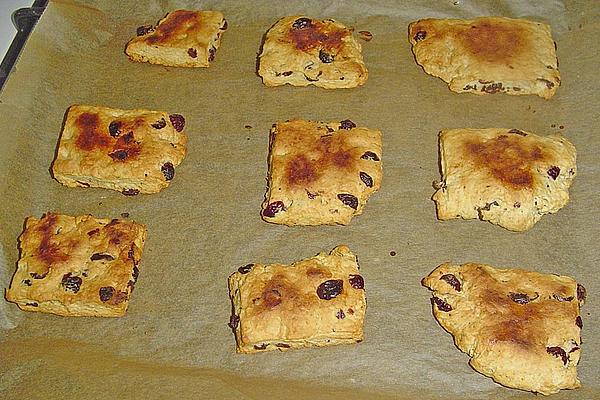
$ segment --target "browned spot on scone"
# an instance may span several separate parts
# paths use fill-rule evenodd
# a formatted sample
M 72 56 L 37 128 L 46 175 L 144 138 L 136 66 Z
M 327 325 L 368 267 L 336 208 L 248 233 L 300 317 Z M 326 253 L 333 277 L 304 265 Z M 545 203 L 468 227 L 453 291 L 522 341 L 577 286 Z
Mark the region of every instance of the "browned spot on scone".
M 301 29 L 290 29 L 288 35 L 290 40 L 298 50 L 307 51 L 319 47 L 328 50 L 339 50 L 342 43 L 342 39 L 350 34 L 350 32 L 345 30 L 332 30 L 325 24 L 320 21 L 313 20 L 311 24 Z
M 153 44 L 167 42 L 172 38 L 185 33 L 188 29 L 192 29 L 199 23 L 196 12 L 180 10 L 170 14 L 170 18 L 158 26 L 153 34 L 144 39 L 149 44 Z
M 489 170 L 496 179 L 514 188 L 523 188 L 532 187 L 533 183 L 533 175 L 531 169 L 531 162 L 541 160 L 545 157 L 542 151 L 538 146 L 527 146 L 515 136 L 510 136 L 502 135 L 493 139 L 482 142 L 467 142 L 466 147 L 467 151 L 473 158 L 477 167 Z
M 57 216 L 52 213 L 48 213 L 45 217 L 43 223 L 39 226 L 38 231 L 40 232 L 41 238 L 40 244 L 36 253 L 37 258 L 44 263 L 45 266 L 49 266 L 57 262 L 67 261 L 68 256 L 57 244 L 52 241 L 52 237 L 55 236 Z M 41 275 L 43 275 L 48 272 L 46 270 Z
M 119 136 L 114 145 L 113 150 L 109 154 L 113 160 L 118 161 L 124 162 L 132 160 L 137 158 L 141 152 L 141 146 L 139 142 L 135 141 L 133 131 L 131 131 L 126 134 Z
M 331 277 L 331 273 L 328 271 L 321 268 L 316 267 L 312 267 L 307 269 L 306 274 L 309 278 L 313 278 L 322 279 Z
M 470 52 L 472 56 L 482 61 L 495 62 L 506 62 L 507 64 L 515 57 L 525 50 L 528 44 L 527 38 L 524 36 L 524 32 L 517 26 L 491 22 L 484 22 L 479 24 L 473 25 L 461 32 L 457 33 L 458 38 L 463 44 L 466 50 Z
M 77 147 L 83 150 L 89 151 L 95 148 L 103 148 L 109 146 L 110 142 L 108 135 L 100 130 L 100 121 L 98 115 L 94 113 L 83 113 L 77 117 L 75 124 L 78 131 L 78 135 L 75 143 Z
M 301 185 L 306 185 L 318 179 L 318 173 L 312 163 L 308 160 L 306 156 L 299 154 L 292 159 L 287 166 L 286 176 L 288 184 L 292 186 Z

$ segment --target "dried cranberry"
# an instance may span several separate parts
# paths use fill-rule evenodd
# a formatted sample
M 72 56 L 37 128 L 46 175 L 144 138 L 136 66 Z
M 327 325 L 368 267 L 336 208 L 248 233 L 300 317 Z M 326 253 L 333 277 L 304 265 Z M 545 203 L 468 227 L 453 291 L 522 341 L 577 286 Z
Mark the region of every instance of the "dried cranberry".
M 452 306 L 443 300 L 435 296 L 434 295 L 431 299 L 432 304 L 435 304 L 439 310 L 444 312 L 448 312 L 452 311 Z
M 356 127 L 356 124 L 352 121 L 348 119 L 347 119 L 340 122 L 340 126 L 339 129 L 344 129 L 348 130 L 352 129 Z
M 26 306 L 38 307 L 40 305 L 36 302 L 28 302 L 27 301 Z
M 81 278 L 76 276 L 72 276 L 71 273 L 64 274 L 62 279 L 61 284 L 64 288 L 64 290 L 68 291 L 72 291 L 73 293 L 77 293 L 80 289 L 81 283 L 82 285 L 82 280 Z
M 317 294 L 320 299 L 326 300 L 330 300 L 336 297 L 342 293 L 343 287 L 343 280 L 327 280 L 319 285 L 317 289 Z
M 209 49 L 209 53 L 208 60 L 210 62 L 214 61 L 216 53 L 216 48 L 212 47 Z
M 152 25 L 142 25 L 144 26 L 139 26 L 136 31 L 137 36 L 142 36 L 146 34 L 154 31 L 154 29 Z
M 264 343 L 260 345 L 254 345 L 254 349 L 259 350 L 265 350 L 267 348 L 268 344 Z
M 267 207 L 263 210 L 262 214 L 263 216 L 272 218 L 273 217 L 279 212 L 285 210 L 284 202 L 280 201 L 276 201 L 267 205 Z
M 459 280 L 457 279 L 455 275 L 451 274 L 445 274 L 440 277 L 440 279 L 445 281 L 446 282 L 451 286 L 458 292 L 462 291 L 461 290 L 461 284 Z
M 116 305 L 117 305 L 127 300 L 128 296 L 126 292 L 120 291 L 114 297 L 112 303 Z
M 178 114 L 170 114 L 169 117 L 170 121 L 174 128 L 177 132 L 181 132 L 184 128 L 185 124 L 185 119 L 182 115 Z
M 425 39 L 427 35 L 426 31 L 417 31 L 413 38 L 417 42 Z
M 162 165 L 161 170 L 164 176 L 166 181 L 169 181 L 173 179 L 175 172 L 174 165 L 170 162 L 166 162 L 166 163 Z
M 547 174 L 554 180 L 556 180 L 560 173 L 560 168 L 557 166 L 552 166 L 552 167 L 548 169 Z
M 364 289 L 364 280 L 362 276 L 360 275 L 352 274 L 351 276 L 350 274 L 349 282 L 352 288 L 357 289 Z
M 250 272 L 254 266 L 254 264 L 247 264 L 238 268 L 238 272 L 242 274 L 246 274 Z
M 31 280 L 27 279 L 26 279 L 22 281 L 22 285 L 23 284 L 27 286 L 32 286 L 32 284 Z
M 340 319 L 344 319 L 345 318 L 345 314 L 343 310 L 341 308 L 340 310 L 336 312 L 336 318 Z
M 139 276 L 139 270 L 135 265 L 133 268 L 132 277 L 135 283 L 137 280 Z
M 48 271 L 45 272 L 41 274 L 39 274 L 35 272 L 30 273 L 30 276 L 34 279 L 42 279 L 46 277 L 48 273 Z
M 194 48 L 189 48 L 187 51 L 188 55 L 192 58 L 197 58 L 197 50 Z
M 360 178 L 364 184 L 368 187 L 373 187 L 373 180 L 371 176 L 366 173 L 361 171 L 359 174 Z
M 98 228 L 92 230 L 88 232 L 87 233 L 89 237 L 90 235 L 90 237 L 99 233 L 100 229 Z
M 133 189 L 133 188 L 131 189 L 123 189 L 121 193 L 126 196 L 134 196 L 139 194 L 141 192 L 137 189 Z
M 99 290 L 99 297 L 102 302 L 106 302 L 112 298 L 115 291 L 114 287 L 108 286 L 106 287 L 101 287 Z
M 117 161 L 121 161 L 125 160 L 128 156 L 128 154 L 127 150 L 120 149 L 112 152 L 108 154 L 113 160 Z
M 156 122 L 150 125 L 154 128 L 157 129 L 161 129 L 165 127 L 166 126 L 166 122 L 164 118 L 162 118 Z
M 281 73 L 283 74 L 282 75 L 287 77 L 288 76 L 292 75 L 293 71 L 285 71 Z
M 302 17 L 304 18 L 302 18 L 296 19 L 292 25 L 292 28 L 295 29 L 304 29 L 309 27 L 313 24 L 312 23 L 311 19 Z
M 110 261 L 114 260 L 114 258 L 111 254 L 101 253 L 94 253 L 90 258 L 91 261 L 105 260 Z
M 229 321 L 228 325 L 231 329 L 235 330 L 239 324 L 240 318 L 238 315 L 234 314 L 233 313 L 230 317 L 230 321 Z
M 343 193 L 337 195 L 337 198 L 345 205 L 355 210 L 357 209 L 358 205 L 358 200 L 354 195 Z
M 121 126 L 120 122 L 116 121 L 112 121 L 109 125 L 109 132 L 110 136 L 114 137 L 118 137 L 119 136 L 121 132 L 120 130 Z
M 581 329 L 583 328 L 583 324 L 581 316 L 577 316 L 575 322 L 576 326 L 577 326 Z
M 564 349 L 560 347 L 547 347 L 547 353 L 548 353 L 556 357 L 561 357 L 564 364 L 565 365 L 567 364 L 568 360 L 568 356 Z
M 319 53 L 319 59 L 324 63 L 332 63 L 334 60 L 334 56 L 322 50 L 320 50 Z
M 375 152 L 367 151 L 361 157 L 361 159 L 375 161 L 380 161 L 380 159 Z
M 558 294 L 554 294 L 553 297 L 555 299 L 562 302 L 569 302 L 573 300 L 575 298 L 572 296 L 564 297 Z
M 277 346 L 275 347 L 282 348 L 290 348 L 291 346 L 291 345 L 284 343 L 279 343 L 275 344 Z
M 521 293 L 515 293 L 511 292 L 510 294 L 509 292 L 509 298 L 510 296 L 511 300 L 519 304 L 526 304 L 530 302 L 531 300 L 527 294 Z
M 580 301 L 585 301 L 586 297 L 586 290 L 584 286 L 580 284 L 577 284 L 577 299 Z

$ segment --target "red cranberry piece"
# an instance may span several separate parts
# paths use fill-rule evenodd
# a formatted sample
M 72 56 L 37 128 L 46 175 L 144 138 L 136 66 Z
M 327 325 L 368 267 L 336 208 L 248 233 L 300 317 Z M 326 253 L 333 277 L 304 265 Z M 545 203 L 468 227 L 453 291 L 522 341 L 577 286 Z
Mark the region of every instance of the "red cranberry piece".
M 425 39 L 427 35 L 427 32 L 425 31 L 418 31 L 413 38 L 417 42 Z
M 260 345 L 254 345 L 254 349 L 259 350 L 264 350 L 266 349 L 268 345 L 267 343 L 264 343 Z
M 152 25 L 142 25 L 144 26 L 139 26 L 136 31 L 137 36 L 142 36 L 146 34 L 154 31 L 154 29 Z
M 194 48 L 189 48 L 187 51 L 188 55 L 192 58 L 197 58 L 197 50 Z
M 71 273 L 64 274 L 61 283 L 62 287 L 63 285 L 64 290 L 74 292 L 72 293 L 77 293 L 80 289 L 80 287 L 82 283 L 82 278 L 76 276 L 72 276 Z
M 174 128 L 177 132 L 181 132 L 184 128 L 185 124 L 185 119 L 182 115 L 178 114 L 170 114 L 169 117 L 170 121 Z
M 334 56 L 322 50 L 320 50 L 319 53 L 319 59 L 324 63 L 332 63 L 334 60 Z
M 584 286 L 580 284 L 577 284 L 577 299 L 580 301 L 585 301 L 586 297 L 586 290 Z
M 120 122 L 116 121 L 112 121 L 109 125 L 109 132 L 110 136 L 114 137 L 118 137 L 119 136 L 121 132 L 120 130 L 121 126 Z
M 283 202 L 281 201 L 276 201 L 267 205 L 267 206 L 263 211 L 262 215 L 270 218 L 274 217 L 278 212 L 286 210 Z
M 210 62 L 214 61 L 216 53 L 216 48 L 212 47 L 209 49 L 209 53 L 208 60 Z
M 357 289 L 364 289 L 364 280 L 362 276 L 353 274 L 351 276 L 350 274 L 349 282 L 352 288 Z
M 133 189 L 133 188 L 131 189 L 123 189 L 121 193 L 126 196 L 134 196 L 139 194 L 141 192 L 137 189 Z
M 358 200 L 354 195 L 343 193 L 337 195 L 337 198 L 345 205 L 355 210 L 357 209 L 358 205 Z
M 509 298 L 510 296 L 511 300 L 519 304 L 526 304 L 530 302 L 531 300 L 527 294 L 521 293 L 515 293 L 511 292 L 510 294 L 509 292 Z
M 287 77 L 288 76 L 292 75 L 293 71 L 285 71 L 281 73 L 283 74 L 282 75 Z
M 343 310 L 341 308 L 340 310 L 336 312 L 336 318 L 340 319 L 344 319 L 345 318 L 345 314 Z
M 568 356 L 564 349 L 560 347 L 547 347 L 547 353 L 548 353 L 556 357 L 560 357 L 565 365 L 567 364 L 568 360 Z
M 174 165 L 170 162 L 166 162 L 166 163 L 162 165 L 161 170 L 164 176 L 166 181 L 169 181 L 173 179 L 175 172 Z
M 342 293 L 343 287 L 343 280 L 327 280 L 319 285 L 317 289 L 317 294 L 320 299 L 326 300 L 330 300 L 336 297 Z
M 548 168 L 547 174 L 554 180 L 556 180 L 560 173 L 560 168 L 557 166 L 552 166 L 549 170 Z
M 303 18 L 296 19 L 292 25 L 292 28 L 295 29 L 305 29 L 311 26 L 312 25 L 312 21 L 308 18 Z
M 157 129 L 161 129 L 165 127 L 166 126 L 166 122 L 164 118 L 162 118 L 156 122 L 150 125 L 154 128 Z
M 254 264 L 247 264 L 238 268 L 238 272 L 242 274 L 246 274 L 250 272 L 254 266 Z
M 575 298 L 572 296 L 564 297 L 558 294 L 553 294 L 553 298 L 557 300 L 558 301 L 565 302 L 569 302 L 573 300 Z
M 128 154 L 127 150 L 120 149 L 112 152 L 108 154 L 113 160 L 117 161 L 121 161 L 125 160 L 128 156 Z
M 94 253 L 90 258 L 91 261 L 96 261 L 101 260 L 112 261 L 115 259 L 114 258 L 111 254 L 101 253 Z
M 371 176 L 366 173 L 361 171 L 359 174 L 360 178 L 364 184 L 368 187 L 373 187 L 373 180 Z
M 99 297 L 102 302 L 106 302 L 110 300 L 112 297 L 115 291 L 114 287 L 108 286 L 106 287 L 101 287 L 99 290 Z
M 443 300 L 435 296 L 434 295 L 431 299 L 432 305 L 435 304 L 439 310 L 444 312 L 448 312 L 452 311 L 452 306 Z
M 361 159 L 375 161 L 380 161 L 380 159 L 375 152 L 367 151 L 361 157 Z
M 27 286 L 32 286 L 32 284 L 31 280 L 27 279 L 26 279 L 22 281 L 22 285 L 23 284 Z
M 356 127 L 356 124 L 352 121 L 348 119 L 347 119 L 340 122 L 340 126 L 339 129 L 344 129 L 348 130 L 352 129 Z
M 446 282 L 451 286 L 458 292 L 462 291 L 461 290 L 461 284 L 459 280 L 457 279 L 455 275 L 451 274 L 445 274 L 440 277 L 440 279 L 445 281 Z
M 125 143 L 130 143 L 134 138 L 133 132 L 131 131 L 126 134 L 127 135 L 122 136 L 121 140 Z
M 238 315 L 234 314 L 233 313 L 230 317 L 230 320 L 228 324 L 229 327 L 234 330 L 236 329 L 239 323 L 240 319 Z
M 38 307 L 40 305 L 36 302 L 28 302 L 27 301 L 26 306 Z
M 48 271 L 47 271 L 42 274 L 39 274 L 35 272 L 30 273 L 30 276 L 34 279 L 42 279 L 46 277 L 48 273 Z
M 581 316 L 577 316 L 575 322 L 576 326 L 577 326 L 581 329 L 583 328 L 583 324 Z

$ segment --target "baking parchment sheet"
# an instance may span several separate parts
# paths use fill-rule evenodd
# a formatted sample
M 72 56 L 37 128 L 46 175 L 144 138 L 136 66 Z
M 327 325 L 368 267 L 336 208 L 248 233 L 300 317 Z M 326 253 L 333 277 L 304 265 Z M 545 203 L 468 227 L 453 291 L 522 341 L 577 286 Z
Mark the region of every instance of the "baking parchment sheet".
M 428 292 L 419 281 L 441 262 L 479 262 L 573 276 L 588 289 L 588 300 L 583 309 L 583 353 L 578 369 L 583 388 L 552 395 L 553 399 L 600 399 L 599 236 L 599 117 L 600 5 L 594 1 L 284 1 L 88 1 L 52 0 L 29 40 L 0 97 L 0 211 L 0 286 L 7 288 L 18 258 L 17 240 L 26 217 L 50 211 L 113 218 L 129 212 L 130 218 L 148 225 L 149 234 L 140 268 L 140 277 L 126 317 L 116 319 L 68 318 L 19 311 L 15 305 L 0 300 L 0 397 L 6 399 L 131 398 L 294 398 L 353 399 L 395 398 L 462 399 L 533 398 L 533 394 L 504 388 L 469 368 L 467 356 L 454 347 L 452 339 L 433 319 Z M 432 181 L 439 179 L 437 134 L 440 129 L 460 127 L 508 127 L 544 134 L 563 133 L 578 149 L 578 175 L 571 190 L 571 202 L 558 213 L 544 218 L 529 232 L 514 233 L 481 221 L 436 221 Z M 233 335 L 227 324 L 231 309 L 225 280 L 238 266 L 253 262 L 292 262 L 344 243 L 358 255 L 369 299 L 363 344 L 250 355 L 236 355 Z M 274 121 L 301 118 L 330 121 L 347 119 L 383 131 L 384 180 L 381 189 L 349 226 L 287 227 L 263 223 L 259 214 L 266 184 L 268 132 Z M 407 23 L 422 17 L 472 17 L 487 15 L 529 18 L 550 24 L 558 47 L 562 85 L 550 102 L 534 96 L 454 94 L 439 79 L 426 75 L 414 61 L 407 38 Z M 76 103 L 164 110 L 186 116 L 190 150 L 169 188 L 158 194 L 129 197 L 104 189 L 67 189 L 52 179 L 49 171 L 66 108 Z M 318 18 L 335 18 L 357 29 L 373 32 L 373 41 L 361 43 L 370 78 L 363 87 L 347 90 L 263 86 L 256 72 L 256 59 L 264 32 L 281 16 L 300 14 Z M 179 69 L 130 62 L 122 50 L 139 25 L 154 23 L 172 9 L 221 9 L 230 23 L 214 62 L 209 69 Z

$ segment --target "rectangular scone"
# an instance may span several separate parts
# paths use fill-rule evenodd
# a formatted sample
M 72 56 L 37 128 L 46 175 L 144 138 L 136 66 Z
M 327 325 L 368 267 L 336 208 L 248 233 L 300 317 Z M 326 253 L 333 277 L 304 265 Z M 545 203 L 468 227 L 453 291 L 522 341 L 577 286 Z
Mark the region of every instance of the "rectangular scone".
M 416 61 L 429 74 L 440 78 L 447 83 L 452 91 L 480 94 L 506 93 L 512 95 L 534 94 L 547 99 L 553 96 L 561 83 L 556 52 L 556 44 L 552 39 L 550 27 L 544 23 L 501 17 L 482 17 L 469 20 L 451 19 L 426 19 L 415 21 L 409 25 L 409 38 Z
M 261 213 L 263 220 L 272 223 L 290 225 L 312 225 L 335 224 L 347 225 L 355 215 L 361 214 L 370 196 L 380 188 L 382 177 L 382 136 L 381 131 L 364 127 L 357 127 L 355 123 L 349 120 L 328 123 L 296 119 L 277 123 L 271 129 L 268 180 L 268 187 Z
M 6 292 L 6 299 L 17 304 L 21 310 L 43 312 L 66 316 L 85 316 L 114 317 L 123 316 L 126 312 L 131 294 L 139 274 L 138 268 L 147 234 L 147 228 L 143 225 L 129 220 L 117 219 L 98 219 L 88 215 L 75 217 L 47 212 L 41 219 L 30 217 L 26 219 L 24 231 L 19 238 L 20 256 L 15 273 L 9 288 Z
M 149 25 L 137 27 L 137 37 L 130 40 L 126 47 L 125 52 L 132 61 L 142 62 L 177 67 L 208 67 L 215 57 L 216 51 L 220 47 L 221 35 L 227 28 L 227 22 L 221 12 L 215 11 L 176 10 L 169 13 L 155 26 Z
M 328 89 L 343 88 L 351 88 L 365 84 L 368 77 L 368 72 L 363 60 L 361 52 L 361 46 L 353 37 L 352 30 L 339 22 L 332 19 L 321 20 L 308 18 L 304 16 L 289 16 L 281 19 L 270 28 L 266 35 L 259 59 L 259 67 L 258 72 L 266 86 L 277 86 L 287 84 L 294 86 L 305 86 L 312 85 Z
M 277 349 L 282 351 L 294 348 L 315 347 L 362 342 L 363 338 L 363 326 L 366 307 L 366 299 L 363 279 L 360 274 L 356 256 L 343 244 L 333 249 L 329 254 L 322 252 L 315 256 L 289 265 L 277 264 L 265 265 L 256 263 L 242 266 L 228 278 L 229 290 L 233 308 L 229 326 L 234 330 L 238 353 L 252 353 Z
M 185 123 L 184 117 L 178 114 L 168 114 L 161 111 L 137 110 L 124 110 L 98 106 L 74 105 L 68 109 L 52 170 L 54 178 L 64 185 L 70 187 L 97 187 L 117 190 L 126 195 L 136 195 L 140 193 L 156 193 L 169 185 L 175 174 L 175 167 L 181 163 L 186 153 L 187 137 L 183 131 Z

